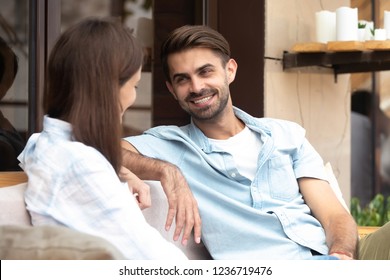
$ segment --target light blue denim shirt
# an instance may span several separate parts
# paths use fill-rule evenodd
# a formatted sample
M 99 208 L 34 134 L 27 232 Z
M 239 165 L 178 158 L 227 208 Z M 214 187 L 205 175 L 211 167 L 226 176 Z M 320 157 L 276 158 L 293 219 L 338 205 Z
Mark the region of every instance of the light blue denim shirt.
M 160 126 L 148 130 L 143 135 L 125 138 L 138 149 L 141 154 L 168 161 L 178 166 L 185 176 L 198 202 L 202 221 L 202 239 L 214 259 L 306 259 L 312 257 L 310 248 L 325 255 L 329 252 L 325 240 L 325 233 L 318 220 L 312 216 L 309 207 L 305 204 L 299 189 L 297 178 L 309 177 L 327 180 L 322 159 L 305 138 L 305 130 L 297 124 L 287 121 L 265 118 L 255 118 L 235 107 L 235 115 L 242 120 L 250 129 L 260 134 L 263 146 L 258 157 L 256 178 L 252 181 L 239 173 L 231 155 L 214 147 L 203 133 L 192 123 L 183 127 L 171 126 Z M 245 142 L 241 147 L 245 149 Z

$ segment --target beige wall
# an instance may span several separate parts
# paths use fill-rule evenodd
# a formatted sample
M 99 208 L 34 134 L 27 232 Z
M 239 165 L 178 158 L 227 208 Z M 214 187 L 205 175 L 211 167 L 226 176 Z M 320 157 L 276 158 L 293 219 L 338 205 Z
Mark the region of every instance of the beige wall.
M 293 1 L 277 0 L 266 0 L 265 82 L 265 116 L 290 120 L 301 124 L 307 131 L 307 138 L 322 156 L 325 162 L 330 162 L 343 193 L 345 199 L 349 204 L 350 196 L 350 74 L 339 75 L 336 82 L 332 71 L 313 67 L 283 71 L 281 61 L 267 58 L 282 58 L 283 51 L 291 49 L 294 43 L 315 41 L 315 12 L 322 10 L 334 11 L 340 6 L 350 6 L 350 1 L 342 0 L 297 0 Z

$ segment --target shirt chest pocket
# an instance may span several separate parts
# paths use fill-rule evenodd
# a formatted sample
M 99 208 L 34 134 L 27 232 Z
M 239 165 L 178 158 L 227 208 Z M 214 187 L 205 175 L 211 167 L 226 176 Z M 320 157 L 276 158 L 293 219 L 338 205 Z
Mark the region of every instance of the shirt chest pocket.
M 285 201 L 290 201 L 294 199 L 299 193 L 299 189 L 297 181 L 294 174 L 292 162 L 291 158 L 287 155 L 280 156 L 269 159 L 268 164 L 268 175 L 270 195 L 272 198 Z

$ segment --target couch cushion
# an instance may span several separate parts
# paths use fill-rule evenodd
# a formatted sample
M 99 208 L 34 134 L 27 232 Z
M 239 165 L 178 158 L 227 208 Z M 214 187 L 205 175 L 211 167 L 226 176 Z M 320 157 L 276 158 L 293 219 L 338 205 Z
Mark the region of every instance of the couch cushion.
M 337 179 L 334 174 L 331 164 L 328 161 L 325 165 L 325 170 L 327 174 L 329 183 L 336 196 L 344 208 L 349 212 L 350 212 L 349 208 L 343 197 L 343 195 L 339 186 Z
M 17 260 L 91 260 L 124 259 L 123 255 L 112 245 L 107 241 L 102 238 L 83 233 L 67 228 L 59 226 L 36 226 L 4 225 L 0 227 L 0 259 Z
M 0 225 L 5 225 L 9 224 L 18 225 L 31 225 L 31 220 L 28 212 L 25 207 L 24 196 L 24 192 L 27 186 L 27 183 L 24 183 L 16 185 L 7 187 L 0 187 Z
M 167 216 L 168 210 L 168 204 L 167 199 L 160 182 L 158 181 L 145 181 L 150 187 L 151 198 L 152 204 L 150 208 L 143 210 L 144 215 L 149 224 L 158 230 L 165 239 L 171 242 L 181 249 L 184 253 L 189 259 L 198 260 L 207 260 L 211 259 L 211 257 L 203 243 L 199 244 L 195 243 L 193 238 L 189 239 L 187 245 L 185 246 L 181 244 L 181 238 L 177 241 L 173 241 L 173 234 L 175 229 L 175 225 L 174 221 L 169 231 L 165 231 L 165 224 Z

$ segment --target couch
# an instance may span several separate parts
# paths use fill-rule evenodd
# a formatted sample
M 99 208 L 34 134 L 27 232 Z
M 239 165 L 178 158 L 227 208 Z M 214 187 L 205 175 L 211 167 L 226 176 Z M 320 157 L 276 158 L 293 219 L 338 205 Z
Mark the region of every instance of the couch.
M 66 228 L 57 226 L 46 226 L 32 227 L 29 215 L 25 207 L 24 196 L 24 191 L 27 186 L 27 176 L 22 172 L 0 172 L 0 259 L 121 259 L 123 258 L 120 252 L 105 240 Z M 162 236 L 178 247 L 186 254 L 189 259 L 212 259 L 203 244 L 196 244 L 191 238 L 186 246 L 181 245 L 180 240 L 175 242 L 172 240 L 174 224 L 169 232 L 165 231 L 165 223 L 168 206 L 165 195 L 159 182 L 155 181 L 144 181 L 151 186 L 152 207 L 142 210 L 147 221 L 160 232 Z M 347 207 L 343 199 L 330 165 L 326 165 L 331 185 L 344 206 Z M 358 227 L 360 237 L 362 237 L 376 230 L 378 227 Z
M 24 191 L 27 186 L 27 176 L 22 172 L 0 172 L 0 259 L 118 259 L 124 259 L 119 251 L 107 241 L 95 236 L 88 235 L 71 229 L 59 226 L 44 226 L 32 227 L 30 217 L 25 207 L 24 196 Z M 147 221 L 160 232 L 162 236 L 178 247 L 186 254 L 189 259 L 212 259 L 203 244 L 197 244 L 191 239 L 186 246 L 181 245 L 180 240 L 175 242 L 173 238 L 174 224 L 169 232 L 165 231 L 165 224 L 168 207 L 165 195 L 159 182 L 155 181 L 144 181 L 151 187 L 152 207 L 142 210 Z

